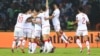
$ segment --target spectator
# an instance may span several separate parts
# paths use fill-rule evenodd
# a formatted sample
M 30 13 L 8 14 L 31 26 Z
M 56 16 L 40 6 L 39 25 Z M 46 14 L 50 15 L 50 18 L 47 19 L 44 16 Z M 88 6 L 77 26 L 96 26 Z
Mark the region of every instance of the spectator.
M 83 4 L 81 5 L 84 6 L 88 3 L 88 0 L 81 0 L 79 1 Z

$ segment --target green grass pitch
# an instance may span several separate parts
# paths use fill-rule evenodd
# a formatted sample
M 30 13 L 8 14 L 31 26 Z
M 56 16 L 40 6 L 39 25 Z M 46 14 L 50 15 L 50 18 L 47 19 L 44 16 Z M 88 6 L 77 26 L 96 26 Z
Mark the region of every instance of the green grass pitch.
M 15 49 L 15 53 L 13 53 L 12 54 L 11 49 L 8 49 L 0 48 L 0 56 L 96 56 L 100 56 L 100 48 L 91 48 L 91 54 L 89 55 L 87 53 L 86 47 L 81 54 L 79 51 L 79 48 L 56 48 L 54 53 L 39 53 L 39 48 L 35 51 L 37 52 L 33 54 L 29 54 L 27 49 L 25 49 L 25 53 L 21 53 L 20 49 L 16 50 Z

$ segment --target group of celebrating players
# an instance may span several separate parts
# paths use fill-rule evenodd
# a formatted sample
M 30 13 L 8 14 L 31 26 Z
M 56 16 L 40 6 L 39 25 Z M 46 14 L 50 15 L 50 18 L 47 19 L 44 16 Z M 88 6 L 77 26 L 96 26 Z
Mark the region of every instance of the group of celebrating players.
M 53 46 L 51 41 L 49 37 L 50 37 L 50 25 L 49 21 L 51 18 L 54 28 L 54 29 L 57 34 L 57 36 L 61 37 L 61 39 L 65 42 L 66 48 L 69 43 L 69 40 L 64 32 L 61 30 L 59 16 L 60 16 L 60 12 L 59 7 L 57 4 L 53 4 L 54 10 L 51 16 L 49 16 L 49 11 L 48 0 L 46 0 L 46 5 L 41 7 L 41 9 L 36 8 L 32 9 L 30 7 L 26 7 L 22 9 L 23 12 L 18 14 L 18 16 L 16 24 L 14 30 L 14 39 L 12 45 L 12 53 L 13 51 L 13 54 L 15 49 L 20 47 L 23 53 L 25 53 L 24 48 L 26 42 L 26 38 L 27 38 L 29 43 L 28 46 L 28 53 L 35 53 L 35 52 L 37 45 L 41 47 L 40 48 L 41 52 L 46 53 L 52 53 L 54 50 L 54 46 Z M 90 21 L 89 20 L 86 14 L 80 11 L 84 10 L 81 8 L 78 9 L 79 14 L 77 14 L 76 18 L 76 22 L 71 23 L 74 24 L 78 23 L 78 27 L 77 29 L 76 36 L 84 36 L 87 48 L 88 48 L 88 54 L 90 54 L 90 49 L 89 42 L 87 38 L 88 33 L 86 23 Z M 76 42 L 80 48 L 80 52 L 84 51 L 83 50 L 82 44 L 81 43 L 79 39 L 77 39 Z M 42 35 L 42 39 L 41 41 L 41 37 Z

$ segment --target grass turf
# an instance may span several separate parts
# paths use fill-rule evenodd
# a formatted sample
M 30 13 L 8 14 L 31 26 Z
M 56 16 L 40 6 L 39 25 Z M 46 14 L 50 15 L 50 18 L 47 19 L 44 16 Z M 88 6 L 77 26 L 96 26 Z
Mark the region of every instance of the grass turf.
M 54 53 L 39 53 L 39 49 L 36 50 L 36 53 L 32 54 L 29 54 L 27 49 L 25 49 L 25 53 L 23 53 L 25 54 L 21 53 L 20 49 L 16 50 L 15 49 L 15 53 L 12 53 L 10 49 L 6 49 L 2 48 L 0 50 L 0 56 L 96 56 L 100 56 L 100 48 L 91 48 L 91 54 L 89 55 L 87 53 L 86 47 L 81 54 L 79 51 L 79 48 L 56 48 Z

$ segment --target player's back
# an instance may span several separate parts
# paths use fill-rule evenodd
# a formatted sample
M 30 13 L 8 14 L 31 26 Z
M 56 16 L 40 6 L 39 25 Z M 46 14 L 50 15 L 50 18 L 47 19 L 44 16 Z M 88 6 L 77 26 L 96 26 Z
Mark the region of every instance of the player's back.
M 29 29 L 33 28 L 32 27 L 32 22 L 27 22 L 24 24 L 24 28 Z
M 29 29 L 34 28 L 32 26 L 32 22 L 25 22 L 24 27 L 25 29 Z M 27 14 L 30 15 L 31 17 L 31 14 Z
M 45 26 L 50 25 L 49 22 L 49 20 L 46 20 L 44 19 L 49 17 L 49 9 L 44 12 L 43 13 L 44 17 L 43 15 L 44 18 L 42 20 L 42 25 L 47 25 Z
M 37 16 L 36 21 L 38 21 L 42 22 L 42 20 L 44 17 L 43 18 L 43 13 L 39 13 Z M 39 24 L 35 24 L 35 29 L 41 29 L 42 25 L 42 23 L 37 23 Z
M 87 22 L 89 22 L 88 16 L 84 13 L 79 13 L 79 15 L 78 13 L 76 17 L 78 21 L 78 28 L 79 30 L 83 30 L 87 29 Z
M 53 21 L 53 25 L 60 24 L 59 18 L 60 14 L 60 10 L 59 9 L 55 9 L 53 13 L 54 17 L 52 20 Z
M 28 17 L 32 16 L 31 15 L 23 14 L 24 13 L 19 13 L 17 20 L 15 27 L 23 28 L 26 21 Z

